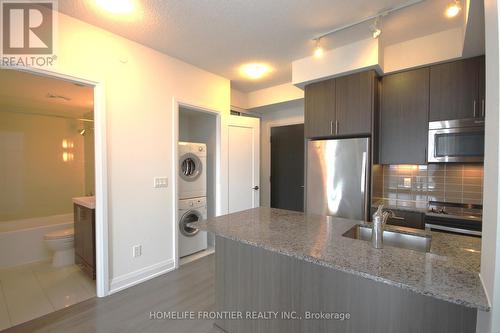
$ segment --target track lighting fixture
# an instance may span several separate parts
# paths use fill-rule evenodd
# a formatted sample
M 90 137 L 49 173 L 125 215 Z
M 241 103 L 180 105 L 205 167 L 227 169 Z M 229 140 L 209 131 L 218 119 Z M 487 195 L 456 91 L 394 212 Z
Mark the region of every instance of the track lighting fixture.
M 321 45 L 321 38 L 317 38 L 319 39 L 316 39 L 316 45 L 314 51 L 314 57 L 319 58 L 321 58 L 323 55 L 324 51 Z
M 320 40 L 325 37 L 334 34 L 334 33 L 348 29 L 358 25 L 375 19 L 374 24 L 370 26 L 370 30 L 372 33 L 372 37 L 376 39 L 380 36 L 382 32 L 378 25 L 380 18 L 401 10 L 421 3 L 426 0 L 408 0 L 407 2 L 399 5 L 379 12 L 374 15 L 369 16 L 348 24 L 341 26 L 335 28 L 331 30 L 316 36 L 311 39 L 317 43 L 314 50 L 314 57 L 319 58 L 323 55 L 324 51 L 320 44 Z M 453 5 L 458 7 L 460 12 L 460 1 L 456 0 Z
M 382 32 L 378 26 L 379 21 L 380 17 L 380 16 L 376 18 L 373 24 L 373 25 L 370 26 L 370 31 L 372 32 L 372 36 L 375 40 L 376 39 L 380 36 Z
M 459 14 L 462 8 L 461 9 L 461 4 L 459 0 L 455 0 L 454 2 L 449 5 L 446 9 L 445 14 L 448 18 L 452 18 Z

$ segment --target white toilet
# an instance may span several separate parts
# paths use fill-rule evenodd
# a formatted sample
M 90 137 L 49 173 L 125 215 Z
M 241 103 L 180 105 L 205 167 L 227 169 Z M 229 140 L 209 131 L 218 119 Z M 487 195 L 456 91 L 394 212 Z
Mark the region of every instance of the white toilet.
M 52 263 L 53 267 L 60 267 L 74 264 L 74 228 L 69 228 L 67 229 L 59 230 L 47 233 L 44 237 L 45 242 L 49 248 L 53 251 L 53 256 Z

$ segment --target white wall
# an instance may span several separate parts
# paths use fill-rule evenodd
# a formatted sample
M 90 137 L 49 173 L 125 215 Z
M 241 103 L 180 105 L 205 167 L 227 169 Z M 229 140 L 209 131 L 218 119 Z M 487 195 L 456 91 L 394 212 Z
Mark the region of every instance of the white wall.
M 175 192 L 172 186 L 166 189 L 153 189 L 153 178 L 159 176 L 172 176 L 174 166 L 173 115 L 174 100 L 218 111 L 222 114 L 221 123 L 221 174 L 227 174 L 227 152 L 226 148 L 227 132 L 226 118 L 229 114 L 230 102 L 230 82 L 223 78 L 65 15 L 59 14 L 57 66 L 51 70 L 67 75 L 103 82 L 105 91 L 105 106 L 107 126 L 108 162 L 109 244 L 111 289 L 115 290 L 130 285 L 138 280 L 174 267 L 173 203 Z M 226 177 L 222 177 L 219 213 L 227 212 L 227 190 Z M 142 257 L 132 258 L 132 246 L 136 244 L 142 244 Z M 173 184 L 174 179 L 169 179 L 169 185 Z
M 388 73 L 426 65 L 458 58 L 462 56 L 463 44 L 463 28 L 455 28 L 395 44 L 386 46 L 383 50 L 384 57 L 384 73 Z
M 295 100 L 304 99 L 304 91 L 290 83 L 286 83 L 284 84 L 278 85 L 267 88 L 262 89 L 247 93 L 247 108 L 251 109 L 274 104 L 282 103 Z
M 40 115 L 24 109 L 2 107 L 0 118 L 0 223 L 7 221 L 72 213 L 73 209 L 72 198 L 85 195 L 85 186 L 86 180 L 84 138 L 77 131 L 83 127 L 83 122 L 76 119 L 68 119 L 47 115 Z M 72 154 L 73 159 L 63 160 L 63 153 Z M 63 148 L 63 142 L 67 143 L 67 148 Z
M 383 42 L 383 37 L 379 39 L 366 39 L 327 51 L 319 60 L 313 56 L 306 57 L 292 62 L 292 83 L 300 88 L 308 83 L 334 77 L 346 75 L 351 73 L 373 68 L 381 74 L 389 73 L 451 60 L 459 58 L 465 55 L 469 57 L 483 54 L 482 43 L 478 41 L 470 41 L 471 37 L 467 34 L 466 44 L 464 46 L 464 27 L 458 27 L 398 43 L 387 45 Z M 481 14 L 481 8 L 475 5 L 471 11 L 472 19 L 469 23 L 470 28 L 476 39 L 483 37 L 479 27 Z
M 492 307 L 490 312 L 478 311 L 478 318 L 477 333 L 489 333 L 500 332 L 500 231 L 499 224 L 500 218 L 499 214 L 500 198 L 499 193 L 500 189 L 499 174 L 500 161 L 499 156 L 500 138 L 499 134 L 500 122 L 499 114 L 500 106 L 500 75 L 499 56 L 500 52 L 499 31 L 499 22 L 500 12 L 497 0 L 485 0 L 486 54 L 486 98 L 485 147 L 483 209 L 483 229 L 481 259 L 481 276 Z
M 304 121 L 304 101 L 302 99 L 270 106 L 270 107 L 257 109 L 262 114 L 261 123 L 261 150 L 260 185 L 261 189 L 260 198 L 260 203 L 262 207 L 270 207 L 270 131 L 271 127 L 303 123 Z
M 230 102 L 232 108 L 237 109 L 247 109 L 248 107 L 248 94 L 242 92 L 233 88 L 232 88 L 230 92 L 230 97 L 231 101 Z
M 381 56 L 379 44 L 379 39 L 369 38 L 324 52 L 323 56 L 319 59 L 311 56 L 296 60 L 292 62 L 292 83 L 297 86 L 303 86 L 308 83 L 321 80 L 326 78 L 339 76 L 370 69 L 375 69 L 380 72 L 383 67 L 383 60 Z

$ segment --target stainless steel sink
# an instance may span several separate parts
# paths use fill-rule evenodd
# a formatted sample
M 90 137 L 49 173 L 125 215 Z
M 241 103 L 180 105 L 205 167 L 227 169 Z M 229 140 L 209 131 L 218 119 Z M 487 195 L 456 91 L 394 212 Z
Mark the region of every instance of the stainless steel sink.
M 416 229 L 414 234 L 407 230 L 410 228 L 405 228 L 398 231 L 395 229 L 384 230 L 383 235 L 383 245 L 409 249 L 422 252 L 429 252 L 431 245 L 431 235 L 427 234 L 418 234 Z M 355 239 L 367 241 L 371 241 L 372 230 L 371 226 L 358 224 L 353 227 L 344 233 L 343 236 Z

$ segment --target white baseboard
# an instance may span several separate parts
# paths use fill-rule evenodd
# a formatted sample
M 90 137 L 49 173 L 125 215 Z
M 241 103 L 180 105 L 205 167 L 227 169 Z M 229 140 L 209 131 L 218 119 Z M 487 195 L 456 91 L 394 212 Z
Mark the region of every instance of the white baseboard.
M 139 270 L 122 275 L 112 279 L 110 283 L 110 287 L 109 294 L 112 294 L 138 284 L 166 273 L 175 269 L 174 260 L 170 259 L 153 265 L 143 268 Z

